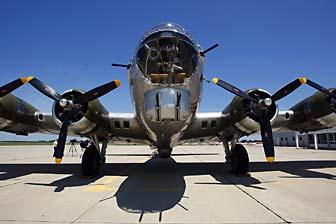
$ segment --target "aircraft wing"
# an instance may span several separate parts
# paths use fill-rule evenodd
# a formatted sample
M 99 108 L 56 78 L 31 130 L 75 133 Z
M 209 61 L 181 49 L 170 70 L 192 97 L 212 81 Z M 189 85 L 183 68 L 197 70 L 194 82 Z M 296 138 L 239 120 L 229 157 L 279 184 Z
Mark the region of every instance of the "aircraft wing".
M 103 106 L 98 102 L 94 102 L 88 106 L 94 107 L 95 111 L 100 112 L 95 115 L 88 114 L 72 124 L 68 128 L 68 134 L 74 136 L 90 137 L 90 136 L 95 135 L 100 139 L 108 139 L 113 142 L 142 143 L 148 140 L 146 133 L 139 124 L 136 118 L 135 114 L 127 113 L 110 113 L 99 107 Z M 42 112 L 23 100 L 11 94 L 8 94 L 0 98 L 0 131 L 12 133 L 19 135 L 27 135 L 31 133 L 59 134 L 61 127 L 61 123 L 56 120 L 52 113 L 46 113 Z
M 243 136 L 247 136 L 261 131 L 258 121 L 255 117 L 244 108 L 244 103 L 239 97 L 235 97 L 229 105 L 223 112 L 203 113 L 197 113 L 193 122 L 183 135 L 183 143 L 194 142 L 202 142 L 224 140 L 230 141 L 235 138 L 238 139 Z M 314 131 L 329 128 L 336 126 L 336 104 L 334 100 L 327 95 L 317 91 L 316 93 L 298 103 L 288 110 L 276 111 L 274 116 L 270 121 L 273 132 L 284 130 L 290 130 L 304 132 Z
M 191 125 L 186 129 L 182 138 L 182 143 L 207 142 L 211 140 L 216 141 L 214 140 L 219 140 L 218 137 L 217 137 L 223 128 L 222 127 L 222 113 L 220 112 L 202 112 L 200 113 L 196 113 L 194 120 L 193 120 Z
M 56 134 L 59 132 L 59 128 L 52 117 L 51 113 L 41 113 L 34 107 L 23 100 L 18 98 L 11 94 L 8 94 L 0 98 L 0 130 L 3 131 L 17 134 L 18 135 L 27 135 L 30 133 L 49 133 Z
M 238 121 L 233 121 L 228 118 L 228 114 L 224 112 L 215 112 L 197 113 L 193 122 L 185 132 L 182 139 L 182 143 L 194 143 L 201 142 L 221 141 L 221 139 L 225 139 L 230 142 L 234 137 L 238 138 L 260 132 L 260 125 L 254 121 L 249 119 L 247 116 Z M 336 113 L 334 112 L 328 113 L 327 109 L 322 115 L 318 116 L 315 114 L 304 115 L 294 107 L 288 110 L 279 111 L 272 121 L 272 130 L 275 132 L 286 130 L 290 130 L 304 132 L 315 131 L 336 126 Z M 323 109 L 318 111 L 323 112 Z
M 106 125 L 103 127 L 111 134 L 109 140 L 115 143 L 120 143 L 124 142 L 131 143 L 145 143 L 150 144 L 149 139 L 145 131 L 139 123 L 136 117 L 136 114 L 132 113 L 109 113 L 104 122 Z

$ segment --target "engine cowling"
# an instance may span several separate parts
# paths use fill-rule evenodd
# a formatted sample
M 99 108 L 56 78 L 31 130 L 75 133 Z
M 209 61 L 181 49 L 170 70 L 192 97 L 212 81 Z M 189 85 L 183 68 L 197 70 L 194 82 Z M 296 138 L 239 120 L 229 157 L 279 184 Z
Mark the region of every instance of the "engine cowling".
M 0 98 L 0 129 L 4 130 L 18 134 L 26 135 L 30 132 L 33 132 L 39 130 L 35 121 L 35 114 L 38 110 L 30 104 L 19 98 L 11 94 L 8 94 Z
M 290 110 L 294 111 L 294 115 L 292 121 L 289 125 L 290 129 L 302 131 L 310 131 L 327 128 L 331 127 L 336 126 L 336 99 L 326 95 L 326 94 L 320 92 L 316 92 L 316 93 L 293 106 Z M 331 92 L 336 93 L 336 89 L 330 89 Z
M 250 134 L 259 131 L 260 127 L 258 115 L 258 108 L 250 101 L 241 97 L 237 96 L 233 98 L 233 99 L 229 105 L 222 113 L 222 124 L 227 127 L 231 127 L 233 126 L 239 130 L 243 134 Z M 259 98 L 257 97 L 264 98 L 271 98 L 271 94 L 264 90 L 260 89 L 252 89 L 245 92 L 252 97 Z M 273 100 L 271 104 L 267 110 L 267 114 L 271 119 L 271 124 L 278 113 L 278 108 L 276 103 Z
M 69 128 L 69 133 L 84 135 L 90 132 L 96 128 L 104 114 L 108 114 L 108 112 L 102 105 L 98 99 L 91 101 L 87 103 L 81 104 L 73 115 L 71 116 Z M 52 112 L 53 116 L 58 126 L 61 127 L 63 120 L 63 116 L 64 108 L 58 102 L 54 102 Z M 72 89 L 62 93 L 62 98 L 69 100 L 73 100 L 75 98 L 79 95 L 83 95 L 84 91 L 76 89 Z
M 12 120 L 16 120 L 21 117 L 28 116 L 33 116 L 37 109 L 30 104 L 19 98 L 18 98 L 11 94 L 9 94 L 5 96 L 0 98 L 0 117 L 1 117 Z

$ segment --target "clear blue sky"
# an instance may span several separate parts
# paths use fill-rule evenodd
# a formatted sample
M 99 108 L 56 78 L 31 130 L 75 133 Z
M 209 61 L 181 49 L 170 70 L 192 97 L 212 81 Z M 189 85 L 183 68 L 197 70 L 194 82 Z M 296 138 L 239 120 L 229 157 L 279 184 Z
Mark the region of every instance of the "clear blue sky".
M 102 102 L 110 112 L 134 112 L 131 103 L 126 69 L 111 68 L 110 63 L 128 63 L 133 54 L 137 44 L 144 32 L 156 24 L 168 21 L 180 24 L 192 33 L 197 42 L 204 48 L 218 42 L 221 47 L 207 55 L 205 73 L 209 79 L 215 75 L 244 89 L 259 87 L 273 92 L 286 83 L 304 74 L 313 80 L 327 87 L 336 87 L 336 1 L 298 1 L 185 1 L 34 1 L 0 0 L 0 63 L 1 85 L 18 77 L 33 74 L 60 91 L 76 87 L 87 90 L 113 79 L 120 79 L 123 85 L 115 91 L 101 98 Z M 205 84 L 200 111 L 220 111 L 231 101 L 232 95 L 212 84 Z M 42 111 L 51 111 L 52 102 L 27 84 L 13 93 L 29 102 Z M 287 109 L 303 98 L 315 92 L 308 87 L 304 87 L 280 102 L 280 109 Z M 8 134 L 0 133 L 0 140 L 15 139 L 42 139 L 44 135 L 35 135 L 23 138 Z

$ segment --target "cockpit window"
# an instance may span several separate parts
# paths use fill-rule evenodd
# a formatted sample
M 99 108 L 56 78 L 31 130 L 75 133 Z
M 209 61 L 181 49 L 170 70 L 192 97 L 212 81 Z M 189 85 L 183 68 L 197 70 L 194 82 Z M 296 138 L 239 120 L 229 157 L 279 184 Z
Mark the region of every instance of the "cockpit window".
M 137 53 L 137 62 L 142 73 L 154 83 L 171 84 L 182 83 L 193 74 L 198 62 L 198 54 L 192 42 L 182 35 L 181 34 L 167 31 L 163 31 L 161 32 L 155 33 L 147 37 L 143 42 Z

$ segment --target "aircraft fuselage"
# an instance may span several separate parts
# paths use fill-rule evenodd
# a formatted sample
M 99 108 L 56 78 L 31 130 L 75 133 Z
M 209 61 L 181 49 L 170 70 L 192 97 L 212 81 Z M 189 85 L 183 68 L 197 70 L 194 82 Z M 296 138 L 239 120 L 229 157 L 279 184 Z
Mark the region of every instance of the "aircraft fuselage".
M 160 26 L 156 27 L 144 36 L 140 43 L 132 60 L 131 66 L 129 70 L 129 80 L 132 98 L 135 108 L 137 117 L 140 123 L 146 131 L 152 142 L 153 146 L 158 148 L 160 154 L 170 155 L 172 147 L 177 145 L 184 132 L 195 116 L 197 110 L 201 99 L 202 85 L 202 78 L 204 63 L 204 58 L 200 55 L 201 50 L 199 46 L 184 29 L 174 24 L 167 23 Z

